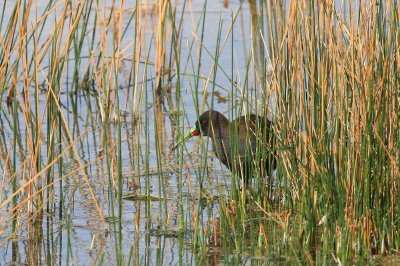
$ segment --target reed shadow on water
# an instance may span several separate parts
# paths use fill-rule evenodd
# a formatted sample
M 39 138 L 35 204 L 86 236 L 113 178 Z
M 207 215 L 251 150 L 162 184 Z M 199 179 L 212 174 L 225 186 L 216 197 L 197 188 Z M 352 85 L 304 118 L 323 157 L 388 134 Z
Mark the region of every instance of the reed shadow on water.
M 284 1 L 157 1 L 151 2 L 87 1 L 73 0 L 40 2 L 22 1 L 0 3 L 0 168 L 1 172 L 0 197 L 0 264 L 174 264 L 233 263 L 344 264 L 364 262 L 395 261 L 400 247 L 399 222 L 400 131 L 399 114 L 399 6 L 397 1 L 375 3 Z

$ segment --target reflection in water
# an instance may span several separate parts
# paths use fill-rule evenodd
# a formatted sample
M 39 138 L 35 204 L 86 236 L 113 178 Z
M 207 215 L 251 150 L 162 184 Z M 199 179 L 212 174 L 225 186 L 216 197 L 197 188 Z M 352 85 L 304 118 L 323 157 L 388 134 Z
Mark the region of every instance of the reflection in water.
M 260 76 L 258 81 L 260 84 L 264 84 L 265 78 L 265 66 L 270 62 L 266 62 L 265 49 L 264 42 L 262 38 L 262 34 L 264 34 L 263 29 L 263 10 L 259 5 L 263 5 L 257 1 L 253 0 L 249 0 L 250 13 L 251 17 L 251 30 L 252 50 L 254 54 L 254 58 L 256 70 L 255 74 L 256 72 Z
M 14 193 L 22 186 L 26 195 L 21 199 L 14 196 L 15 204 L 1 205 L 1 212 L 14 208 L 15 237 L 7 231 L 11 241 L 0 247 L 0 253 L 5 255 L 1 264 L 13 261 L 17 264 L 112 264 L 120 256 L 125 261 L 136 265 L 170 263 L 192 264 L 196 259 L 191 249 L 193 224 L 208 225 L 212 219 L 216 220 L 217 207 L 213 206 L 203 210 L 198 207 L 198 181 L 194 171 L 205 161 L 196 154 L 193 161 L 186 160 L 182 176 L 177 176 L 179 156 L 193 155 L 171 155 L 170 146 L 176 129 L 168 115 L 179 115 L 175 101 L 187 97 L 188 106 L 194 106 L 190 93 L 193 79 L 191 65 L 198 65 L 195 48 L 188 48 L 188 42 L 197 42 L 193 27 L 201 17 L 203 3 L 188 4 L 171 7 L 169 1 L 159 1 L 147 9 L 132 7 L 91 6 L 91 2 L 78 7 L 66 5 L 68 23 L 62 20 L 57 22 L 78 27 L 68 35 L 66 29 L 56 28 L 47 19 L 43 33 L 47 37 L 36 36 L 38 43 L 29 48 L 51 46 L 44 60 L 48 66 L 32 60 L 32 66 L 39 67 L 33 76 L 29 69 L 23 76 L 36 81 L 26 87 L 13 78 L 9 91 L 10 111 L 1 110 L 0 119 L 2 128 L 0 142 L 3 170 L 13 176 L 15 171 L 22 171 L 17 175 Z M 143 194 L 163 197 L 161 201 L 145 201 L 127 202 L 118 200 L 118 194 L 131 189 Z M 213 28 L 207 26 L 207 37 L 201 45 L 214 45 Z M 218 178 L 225 178 L 224 170 L 214 165 L 207 169 Z M 56 49 L 66 42 L 67 36 L 72 43 L 64 51 L 72 51 L 69 58 Z M 43 7 L 42 14 L 50 13 L 58 19 L 63 17 L 62 9 L 47 10 Z M 220 261 L 220 250 L 216 248 L 206 261 Z M 207 15 L 206 23 L 217 24 L 221 17 Z M 18 85 L 23 87 L 25 95 L 19 100 L 16 94 Z M 20 58 L 41 58 L 41 53 L 25 54 Z M 194 121 L 194 108 L 182 119 Z M 118 147 L 118 120 L 121 127 L 121 151 Z M 220 88 L 228 87 L 229 79 L 223 77 Z M 81 15 L 90 22 L 75 21 Z M 230 10 L 221 14 L 230 20 Z M 183 202 L 179 202 L 179 188 L 183 194 Z M 7 253 L 6 244 L 11 244 L 11 254 Z M 221 104 L 226 104 L 227 99 L 220 95 Z M 210 61 L 205 60 L 202 64 L 206 70 Z M 220 7 L 221 1 L 217 5 L 210 3 L 210 8 Z M 172 12 L 176 12 L 176 20 L 171 21 Z M 215 190 L 216 184 L 204 184 Z M 27 165 L 17 170 L 21 161 Z M 181 232 L 177 229 L 182 223 L 185 227 Z M 36 214 L 34 221 L 30 221 L 32 212 Z M 213 228 L 204 237 L 210 238 Z M 150 234 L 159 229 L 159 235 Z M 15 164 L 16 170 L 8 169 Z M 41 81 L 40 90 L 35 89 Z M 176 88 L 183 88 L 177 94 Z
M 41 218 L 39 218 L 28 222 L 27 243 L 25 247 L 25 251 L 27 256 L 27 265 L 39 265 L 43 263 L 42 258 L 46 258 L 46 260 L 51 260 L 51 257 L 47 256 L 43 252 L 42 248 L 43 238 L 43 233 L 42 222 Z M 47 242 L 47 250 L 51 249 L 50 248 L 49 242 Z M 48 233 L 48 238 L 50 235 Z
M 0 23 L 2 38 L 7 38 L 6 47 L 0 46 L 0 90 L 11 109 L 0 109 L 0 171 L 3 176 L 0 188 L 0 242 L 0 264 L 74 264 L 111 265 L 116 263 L 140 265 L 179 264 L 262 264 L 270 261 L 270 253 L 291 252 L 286 239 L 303 244 L 303 237 L 289 225 L 290 215 L 285 206 L 273 210 L 275 202 L 264 195 L 255 199 L 244 190 L 237 197 L 231 195 L 232 175 L 206 148 L 212 146 L 203 139 L 193 140 L 176 152 L 171 151 L 170 146 L 197 118 L 197 111 L 211 107 L 235 117 L 236 105 L 244 104 L 246 112 L 269 116 L 273 96 L 268 79 L 268 37 L 266 25 L 280 21 L 266 22 L 272 11 L 283 18 L 286 12 L 264 10 L 274 1 L 177 1 L 177 5 L 172 1 L 108 1 L 58 1 L 57 4 L 30 6 L 35 12 L 44 16 L 39 19 L 33 13 L 26 17 L 24 6 L 18 9 L 20 16 L 11 18 L 14 10 L 7 5 Z M 315 223 L 321 213 L 313 214 L 315 202 L 307 198 L 305 202 L 311 206 L 309 216 L 299 218 L 300 227 L 308 217 Z M 123 201 L 122 196 L 131 190 L 139 196 L 133 201 Z M 22 32 L 7 29 L 5 20 L 21 26 Z M 294 53 L 295 38 L 289 34 L 288 53 Z M 285 102 L 292 96 L 284 94 L 284 106 L 292 107 Z M 307 162 L 300 170 L 308 174 Z M 293 0 L 291 8 L 298 8 Z M 259 105 L 268 110 L 257 110 Z M 293 200 L 298 200 L 300 194 L 296 194 Z M 251 45 L 250 52 L 245 45 Z

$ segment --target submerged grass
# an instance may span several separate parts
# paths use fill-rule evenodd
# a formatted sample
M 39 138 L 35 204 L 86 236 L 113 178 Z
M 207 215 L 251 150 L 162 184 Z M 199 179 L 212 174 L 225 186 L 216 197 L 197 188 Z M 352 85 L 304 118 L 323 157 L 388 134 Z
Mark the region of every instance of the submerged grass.
M 106 6 L 96 1 L 50 1 L 44 7 L 33 1 L 16 2 L 13 8 L 2 6 L 0 22 L 0 127 L 0 166 L 2 177 L 0 189 L 0 249 L 6 254 L 5 262 L 40 263 L 43 253 L 47 263 L 74 262 L 76 257 L 95 264 L 125 263 L 162 264 L 167 257 L 174 263 L 269 263 L 282 262 L 320 264 L 371 261 L 378 254 L 381 258 L 398 253 L 400 244 L 399 228 L 400 124 L 398 111 L 400 98 L 400 34 L 398 1 L 353 3 L 347 0 L 343 6 L 328 1 L 250 1 L 239 4 L 229 16 L 212 17 L 209 0 L 196 6 L 190 1 L 159 1 L 145 5 L 138 1 L 133 7 L 115 1 Z M 172 153 L 171 146 L 196 119 L 200 113 L 211 108 L 224 108 L 230 120 L 251 112 L 273 120 L 274 148 L 265 159 L 271 164 L 273 155 L 277 156 L 277 168 L 266 180 L 257 170 L 250 190 L 238 189 L 243 183 L 208 154 L 211 139 L 194 146 L 184 146 Z M 86 251 L 78 250 L 74 230 L 78 230 L 81 217 L 94 223 Z M 146 197 L 129 205 L 122 200 L 129 188 Z M 256 157 L 266 156 L 260 143 Z M 236 46 L 239 38 L 251 47 Z M 209 21 L 217 22 L 209 29 Z

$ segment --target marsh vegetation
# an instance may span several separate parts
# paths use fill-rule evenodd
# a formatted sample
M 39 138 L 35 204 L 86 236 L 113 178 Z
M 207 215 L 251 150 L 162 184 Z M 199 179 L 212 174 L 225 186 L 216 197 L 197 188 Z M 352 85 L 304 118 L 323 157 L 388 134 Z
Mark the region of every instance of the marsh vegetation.
M 120 1 L 66 0 L 34 1 L 27 0 L 0 2 L 0 255 L 0 264 L 94 264 L 98 265 L 209 264 L 264 264 L 269 263 L 318 264 L 397 261 L 400 247 L 400 114 L 400 9 L 398 1 L 275 1 Z M 212 140 L 208 138 L 191 139 L 177 149 L 171 150 L 203 111 L 217 109 L 230 120 L 252 113 L 269 118 L 272 122 L 276 168 L 268 177 L 255 171 L 249 189 L 240 189 L 244 183 L 211 153 Z

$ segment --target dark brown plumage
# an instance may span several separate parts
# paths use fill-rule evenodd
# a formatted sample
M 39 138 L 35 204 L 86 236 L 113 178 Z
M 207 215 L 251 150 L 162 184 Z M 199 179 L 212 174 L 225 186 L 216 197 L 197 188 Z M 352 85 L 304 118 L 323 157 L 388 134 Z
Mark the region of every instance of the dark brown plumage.
M 236 173 L 247 182 L 254 175 L 257 166 L 263 176 L 269 175 L 276 164 L 275 154 L 273 150 L 273 141 L 272 122 L 266 118 L 261 117 L 253 114 L 243 116 L 230 122 L 225 116 L 218 112 L 213 110 L 209 110 L 200 115 L 194 126 L 174 148 L 174 149 L 193 136 L 201 135 L 210 137 L 212 142 L 213 151 L 221 162 L 229 168 L 232 172 Z

